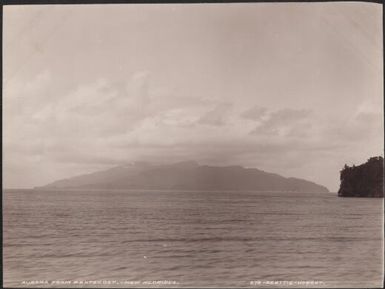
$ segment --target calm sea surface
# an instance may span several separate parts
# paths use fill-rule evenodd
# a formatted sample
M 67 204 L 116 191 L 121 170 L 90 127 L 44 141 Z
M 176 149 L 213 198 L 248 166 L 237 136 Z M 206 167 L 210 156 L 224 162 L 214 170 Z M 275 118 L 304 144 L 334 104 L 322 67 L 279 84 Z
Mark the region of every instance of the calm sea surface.
M 3 192 L 3 238 L 4 286 L 9 287 L 150 287 L 154 286 L 173 287 L 211 287 L 228 286 L 245 287 L 382 287 L 383 273 L 383 199 L 339 198 L 333 194 L 320 194 L 280 192 L 216 192 L 116 191 L 56 191 L 13 190 Z M 33 281 L 41 281 L 37 286 Z

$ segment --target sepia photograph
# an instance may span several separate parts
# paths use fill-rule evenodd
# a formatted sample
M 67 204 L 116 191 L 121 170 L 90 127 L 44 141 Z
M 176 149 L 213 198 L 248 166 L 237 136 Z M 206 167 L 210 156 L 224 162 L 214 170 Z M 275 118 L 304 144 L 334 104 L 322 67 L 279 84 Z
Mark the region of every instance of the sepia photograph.
M 382 288 L 384 284 L 384 119 L 383 5 L 378 3 L 352 2 L 288 2 L 202 3 L 16 4 L 3 6 L 2 60 L 2 170 L 3 286 L 7 288 Z

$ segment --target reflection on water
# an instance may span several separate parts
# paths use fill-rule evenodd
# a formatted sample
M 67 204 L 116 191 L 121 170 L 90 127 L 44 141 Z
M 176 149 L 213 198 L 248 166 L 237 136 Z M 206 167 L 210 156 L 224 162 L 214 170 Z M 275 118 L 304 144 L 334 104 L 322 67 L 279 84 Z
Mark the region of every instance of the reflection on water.
M 383 249 L 382 239 L 383 217 L 383 199 L 338 198 L 333 194 L 319 194 L 264 192 L 218 192 L 62 191 L 41 191 L 15 190 L 3 192 L 4 260 L 4 285 L 11 287 L 34 287 L 21 282 L 35 280 L 120 280 L 135 282 L 149 280 L 168 280 L 177 282 L 177 287 L 190 286 L 247 286 L 258 287 L 259 282 L 268 280 L 283 281 L 318 280 L 328 287 L 382 287 Z M 125 285 L 110 284 L 113 287 L 151 286 L 155 284 L 126 283 Z M 295 285 L 291 287 L 306 287 L 302 284 Z M 167 283 L 166 287 L 175 286 Z

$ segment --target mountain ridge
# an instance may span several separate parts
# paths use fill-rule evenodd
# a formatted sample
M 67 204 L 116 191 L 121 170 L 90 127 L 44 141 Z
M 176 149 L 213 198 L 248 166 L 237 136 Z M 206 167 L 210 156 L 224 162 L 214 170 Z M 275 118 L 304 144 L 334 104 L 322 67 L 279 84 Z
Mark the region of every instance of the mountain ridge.
M 277 174 L 266 172 L 256 168 L 245 168 L 238 165 L 224 166 L 200 165 L 194 161 L 186 161 L 170 164 L 152 165 L 148 163 L 134 163 L 130 165 L 126 165 L 118 166 L 104 170 L 55 181 L 44 186 L 36 187 L 36 189 L 128 189 L 191 190 L 205 191 L 232 190 L 279 191 L 316 192 L 330 192 L 326 187 L 307 180 L 296 178 L 287 178 Z

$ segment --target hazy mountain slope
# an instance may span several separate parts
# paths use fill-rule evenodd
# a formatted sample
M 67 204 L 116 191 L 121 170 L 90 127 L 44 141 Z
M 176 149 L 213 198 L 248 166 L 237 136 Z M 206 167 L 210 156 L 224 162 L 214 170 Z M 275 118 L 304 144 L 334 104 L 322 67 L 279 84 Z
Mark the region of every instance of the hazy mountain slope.
M 116 167 L 108 170 L 57 181 L 42 187 L 47 189 L 54 188 L 70 188 L 119 189 L 168 189 L 191 190 L 262 190 L 317 192 L 328 192 L 326 187 L 305 180 L 294 178 L 286 178 L 276 174 L 269 173 L 253 168 L 245 168 L 238 166 L 217 167 L 213 166 L 201 166 L 194 162 L 183 162 L 169 165 L 160 165 L 136 164 L 129 166 Z
M 94 187 L 96 188 L 100 186 L 103 188 L 108 184 L 120 183 L 127 178 L 135 176 L 143 170 L 147 168 L 147 164 L 140 163 L 127 166 L 120 166 L 111 168 L 107 170 L 77 176 L 70 178 L 59 180 L 45 186 L 43 187 L 69 188 Z

